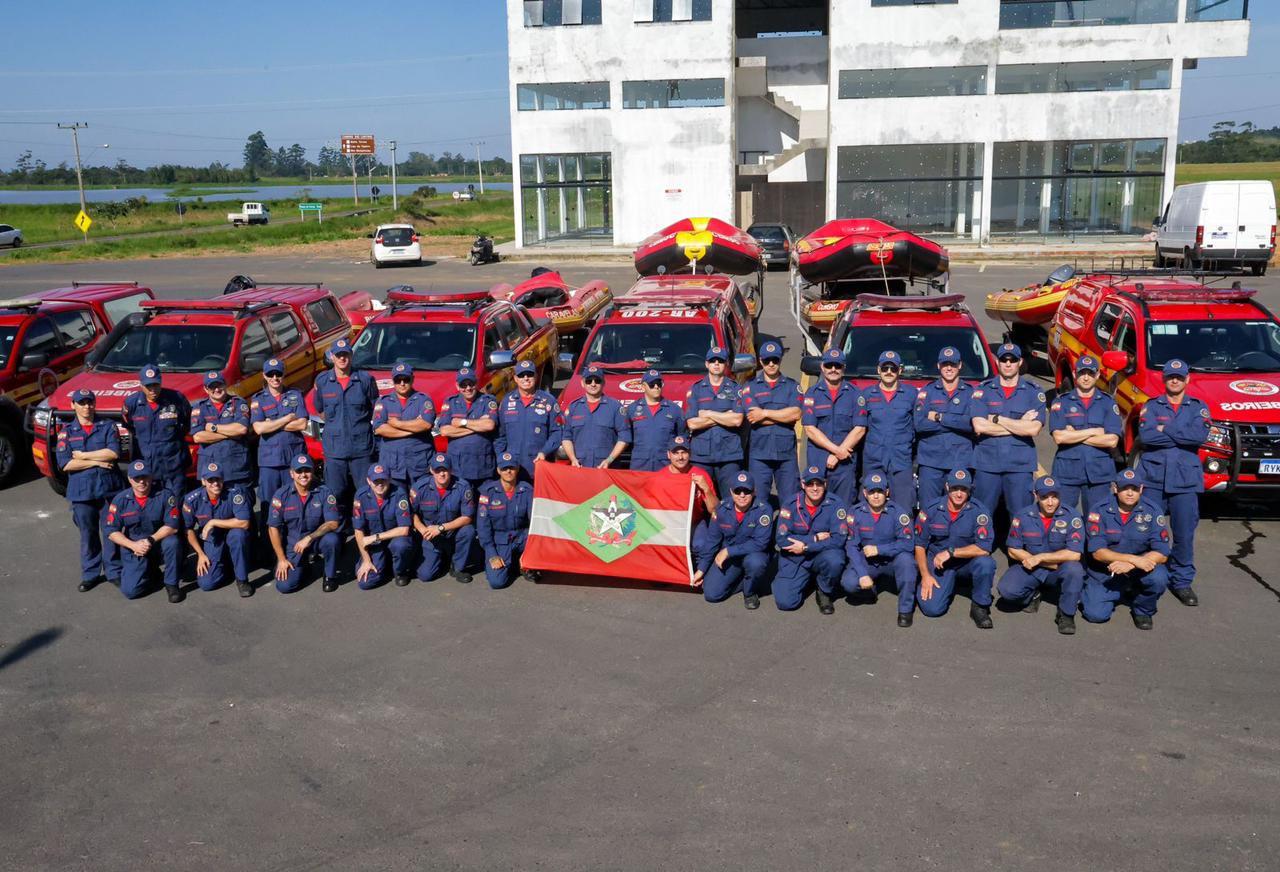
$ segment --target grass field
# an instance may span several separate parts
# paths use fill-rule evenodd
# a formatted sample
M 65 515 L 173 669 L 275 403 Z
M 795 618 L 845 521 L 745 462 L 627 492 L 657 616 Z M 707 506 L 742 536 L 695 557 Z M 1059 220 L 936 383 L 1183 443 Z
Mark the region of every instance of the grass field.
M 379 224 L 400 222 L 413 224 L 425 238 L 469 238 L 484 233 L 502 242 L 513 238 L 512 197 L 505 191 L 487 194 L 483 200 L 462 203 L 443 198 L 426 201 L 415 198 L 403 198 L 398 213 L 386 205 L 367 215 L 327 218 L 321 223 L 310 219 L 304 223 L 275 223 L 247 228 L 225 227 L 226 204 L 206 204 L 219 207 L 217 214 L 188 214 L 188 231 L 94 243 L 92 230 L 89 244 L 45 249 L 22 248 L 0 258 L 0 268 L 6 262 L 33 262 L 136 258 L 197 252 L 226 251 L 246 252 L 276 247 L 335 241 L 363 241 Z M 176 227 L 176 214 L 157 228 L 147 222 L 158 222 L 160 217 L 139 214 L 133 233 Z M 337 212 L 353 208 L 352 200 L 326 200 L 327 211 Z M 221 229 L 193 233 L 193 227 L 212 225 Z M 297 214 L 282 208 L 272 213 L 278 217 Z M 65 214 L 59 213 L 59 221 L 70 220 Z M 55 207 L 25 207 L 31 209 L 51 209 Z M 158 204 L 172 210 L 171 204 Z
M 1263 179 L 1270 180 L 1280 197 L 1280 162 L 1254 162 L 1250 163 L 1182 164 L 1176 167 L 1175 176 L 1176 184 L 1181 185 L 1209 181 L 1243 179 Z

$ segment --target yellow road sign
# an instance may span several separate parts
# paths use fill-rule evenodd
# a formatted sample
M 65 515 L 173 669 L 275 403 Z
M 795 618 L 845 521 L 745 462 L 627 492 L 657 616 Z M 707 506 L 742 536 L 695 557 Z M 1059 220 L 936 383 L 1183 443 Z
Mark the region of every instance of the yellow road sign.
M 87 233 L 92 224 L 92 220 L 85 211 L 81 210 L 75 219 L 74 224 L 83 233 Z

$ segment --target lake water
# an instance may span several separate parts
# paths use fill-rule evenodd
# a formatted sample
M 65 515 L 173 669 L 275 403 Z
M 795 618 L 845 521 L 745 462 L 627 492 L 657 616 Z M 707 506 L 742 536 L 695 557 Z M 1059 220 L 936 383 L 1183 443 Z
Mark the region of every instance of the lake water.
M 217 193 L 200 195 L 204 201 L 267 201 L 298 198 L 303 190 L 308 190 L 312 199 L 346 197 L 351 197 L 352 187 L 350 182 L 344 184 L 329 183 L 291 186 L 270 186 L 256 187 L 246 184 L 240 193 Z M 79 202 L 79 192 L 70 190 L 0 191 L 0 205 L 74 204 Z M 173 188 L 159 187 L 100 189 L 86 190 L 85 194 L 87 202 L 120 202 L 133 197 L 145 197 L 152 202 L 171 201 L 166 195 Z M 467 183 L 447 183 L 416 182 L 396 184 L 401 197 L 410 194 L 423 185 L 431 185 L 444 194 L 467 189 Z M 389 201 L 392 186 L 386 181 L 377 181 L 381 199 Z M 484 189 L 507 191 L 513 189 L 511 183 L 491 183 L 486 181 Z M 369 196 L 369 184 L 362 181 L 358 187 L 361 200 Z M 197 198 L 184 196 L 181 200 L 190 201 Z M 199 189 L 199 184 L 190 186 Z

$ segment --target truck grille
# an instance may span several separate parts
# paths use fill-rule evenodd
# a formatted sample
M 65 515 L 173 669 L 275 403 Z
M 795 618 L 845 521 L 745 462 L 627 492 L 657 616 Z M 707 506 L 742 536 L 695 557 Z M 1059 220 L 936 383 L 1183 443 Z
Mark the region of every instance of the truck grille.
M 1280 462 L 1280 424 L 1264 424 L 1240 423 L 1235 425 L 1236 443 L 1239 461 L 1239 473 L 1249 475 L 1258 475 L 1263 461 Z M 1280 475 L 1268 474 L 1267 478 L 1280 478 Z

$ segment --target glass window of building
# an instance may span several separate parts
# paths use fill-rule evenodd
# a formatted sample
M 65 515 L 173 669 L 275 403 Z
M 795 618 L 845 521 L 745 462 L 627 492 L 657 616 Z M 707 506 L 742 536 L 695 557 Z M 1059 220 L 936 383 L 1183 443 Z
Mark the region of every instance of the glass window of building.
M 1001 0 L 999 27 L 1005 29 L 1169 23 L 1177 21 L 1177 0 Z
M 1106 62 L 1086 62 L 1050 64 L 1004 65 L 997 66 L 995 93 L 1000 94 L 1117 91 L 1128 91 L 1158 89 L 1169 89 L 1171 80 L 1171 59 Z
M 527 154 L 519 157 L 519 182 L 521 191 L 523 242 L 525 246 L 561 240 L 592 241 L 607 245 L 612 243 L 611 154 L 607 153 Z
M 979 143 L 840 146 L 837 153 L 837 217 L 875 217 L 902 229 L 939 234 L 968 235 L 979 218 L 981 199 L 975 196 L 981 189 L 983 146 Z
M 860 99 L 970 95 L 986 94 L 987 66 L 967 66 L 961 67 L 899 68 L 893 69 L 843 70 L 839 72 L 838 99 Z
M 725 105 L 724 80 L 720 78 L 684 79 L 623 81 L 623 108 L 632 109 L 720 107 Z
M 524 25 L 528 27 L 577 25 L 597 25 L 601 23 L 601 0 L 524 0 Z
M 993 175 L 991 199 L 991 234 L 996 235 L 1056 236 L 1082 234 L 1146 234 L 1162 202 L 1166 139 L 1118 140 L 995 143 L 993 154 Z
M 959 0 L 871 0 L 870 7 L 909 6 L 920 6 L 939 5 L 956 4 Z
M 638 23 L 696 21 L 712 21 L 712 0 L 634 0 L 634 21 Z
M 567 110 L 586 109 L 608 109 L 610 105 L 609 82 L 570 82 L 557 83 L 519 84 L 517 88 L 517 107 L 519 111 Z
M 1187 0 L 1186 21 L 1219 21 L 1248 19 L 1249 0 Z

